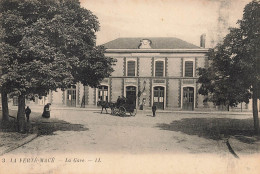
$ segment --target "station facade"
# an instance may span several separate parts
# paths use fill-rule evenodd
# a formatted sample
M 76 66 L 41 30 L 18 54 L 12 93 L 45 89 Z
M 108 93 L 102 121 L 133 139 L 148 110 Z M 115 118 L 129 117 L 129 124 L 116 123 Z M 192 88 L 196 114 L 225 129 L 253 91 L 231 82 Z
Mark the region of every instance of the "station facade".
M 196 68 L 208 66 L 208 59 L 206 54 L 209 50 L 204 48 L 205 44 L 205 39 L 202 35 L 201 40 L 201 47 L 199 47 L 176 38 L 119 38 L 104 44 L 106 51 L 105 55 L 116 59 L 117 61 L 114 67 L 114 71 L 110 77 L 103 80 L 98 88 L 92 88 L 78 83 L 75 88 L 68 89 L 64 91 L 50 92 L 46 101 L 55 105 L 62 105 L 72 107 L 96 107 L 99 100 L 115 102 L 119 96 L 124 96 L 131 102 L 136 105 L 137 109 L 143 108 L 144 109 L 149 108 L 154 104 L 159 109 L 188 110 L 194 110 L 204 107 L 203 102 L 204 97 L 198 94 L 199 84 L 197 82 L 198 77 Z M 42 101 L 36 101 L 42 103 Z

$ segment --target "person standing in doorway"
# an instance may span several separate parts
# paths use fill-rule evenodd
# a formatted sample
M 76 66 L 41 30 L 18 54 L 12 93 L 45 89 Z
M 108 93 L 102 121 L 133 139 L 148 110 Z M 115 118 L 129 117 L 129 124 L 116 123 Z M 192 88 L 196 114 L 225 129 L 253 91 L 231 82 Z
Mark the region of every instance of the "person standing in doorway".
M 29 118 L 31 111 L 31 110 L 28 105 L 26 109 L 25 108 L 26 119 L 27 117 L 27 122 L 29 122 Z
M 156 109 L 157 109 L 156 105 L 153 104 L 152 108 L 153 116 L 154 118 L 156 115 Z

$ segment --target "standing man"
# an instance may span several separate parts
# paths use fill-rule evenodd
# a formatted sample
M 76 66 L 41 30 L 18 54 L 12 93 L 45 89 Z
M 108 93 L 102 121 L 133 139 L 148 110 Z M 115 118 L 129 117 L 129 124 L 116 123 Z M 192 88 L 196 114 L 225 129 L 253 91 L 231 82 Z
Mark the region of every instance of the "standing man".
M 26 119 L 27 117 L 27 122 L 29 122 L 29 118 L 31 111 L 31 110 L 28 105 L 26 109 L 25 108 Z
M 156 114 L 156 108 L 157 110 L 156 105 L 153 104 L 152 108 L 153 116 L 154 118 Z

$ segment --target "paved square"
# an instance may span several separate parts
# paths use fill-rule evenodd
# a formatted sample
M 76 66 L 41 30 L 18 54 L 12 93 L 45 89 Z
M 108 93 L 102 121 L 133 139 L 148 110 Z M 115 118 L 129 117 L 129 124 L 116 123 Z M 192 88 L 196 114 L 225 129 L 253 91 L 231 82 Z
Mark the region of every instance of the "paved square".
M 256 141 L 251 135 L 251 130 L 250 126 L 252 118 L 250 114 L 197 113 L 173 112 L 158 112 L 156 117 L 151 117 L 152 113 L 145 111 L 139 111 L 135 117 L 125 117 L 113 116 L 109 114 L 102 114 L 98 111 L 93 111 L 65 109 L 53 109 L 51 112 L 51 118 L 47 119 L 41 118 L 41 113 L 33 113 L 31 120 L 32 122 L 36 121 L 41 122 L 41 126 L 39 130 L 39 137 L 19 148 L 12 151 L 5 155 L 5 159 L 25 158 L 44 157 L 47 159 L 57 158 L 55 164 L 50 163 L 42 165 L 29 163 L 17 165 L 19 167 L 30 167 L 32 171 L 36 171 L 41 170 L 46 172 L 51 171 L 65 172 L 77 170 L 70 165 L 82 167 L 90 171 L 100 171 L 113 166 L 114 173 L 122 173 L 122 167 L 131 173 L 150 171 L 159 172 L 163 167 L 173 171 L 186 173 L 192 169 L 193 173 L 200 171 L 207 173 L 217 170 L 223 173 L 228 173 L 232 172 L 241 173 L 249 172 L 255 169 L 258 165 L 254 159 L 259 157 L 259 141 Z M 238 161 L 229 151 L 226 142 L 228 138 L 233 149 L 240 158 Z M 245 136 L 241 137 L 237 136 L 240 132 L 243 128 Z M 101 161 L 102 165 L 98 165 L 95 161 Z M 5 167 L 12 167 L 9 162 Z M 76 162 L 83 160 L 84 163 Z M 71 160 L 75 162 L 67 162 Z

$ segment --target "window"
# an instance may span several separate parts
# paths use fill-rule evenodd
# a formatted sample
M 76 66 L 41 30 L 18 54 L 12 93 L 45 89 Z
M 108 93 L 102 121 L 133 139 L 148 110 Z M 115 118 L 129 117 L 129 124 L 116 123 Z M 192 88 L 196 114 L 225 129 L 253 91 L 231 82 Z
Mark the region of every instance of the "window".
M 104 85 L 98 87 L 98 100 L 101 101 L 108 101 L 108 86 L 102 86 Z
M 128 61 L 127 64 L 127 76 L 135 76 L 135 61 Z
M 74 86 L 68 89 L 67 90 L 67 106 L 74 107 L 76 107 L 76 87 Z
M 193 77 L 193 61 L 185 61 L 185 72 L 184 76 L 187 77 Z
M 160 77 L 164 76 L 164 61 L 156 61 L 155 64 L 155 75 L 156 77 Z

